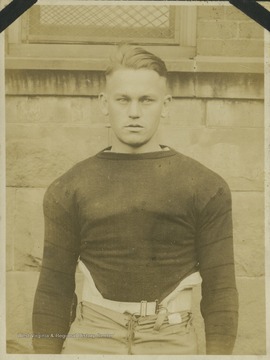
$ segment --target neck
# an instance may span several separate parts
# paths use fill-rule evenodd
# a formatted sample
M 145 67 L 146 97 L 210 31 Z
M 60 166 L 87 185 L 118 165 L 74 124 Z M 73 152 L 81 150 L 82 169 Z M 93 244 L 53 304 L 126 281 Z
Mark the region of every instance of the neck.
M 145 153 L 161 151 L 162 149 L 159 145 L 155 146 L 156 147 L 138 148 L 132 148 L 130 149 L 129 147 L 125 149 L 121 147 L 122 148 L 117 147 L 112 145 L 110 152 L 121 153 L 138 154 Z
M 153 141 L 148 142 L 139 146 L 134 146 L 117 141 L 119 140 L 114 138 L 112 140 L 112 144 L 111 151 L 117 153 L 122 153 L 137 154 L 153 152 L 161 151 L 162 150 L 157 139 L 153 139 Z

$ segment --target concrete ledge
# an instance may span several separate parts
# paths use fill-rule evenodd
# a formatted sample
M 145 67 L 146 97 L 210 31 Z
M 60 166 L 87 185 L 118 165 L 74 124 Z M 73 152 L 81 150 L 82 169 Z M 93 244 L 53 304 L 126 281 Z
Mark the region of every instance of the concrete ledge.
M 6 95 L 59 95 L 88 96 L 97 95 L 104 86 L 104 76 L 102 72 L 63 71 L 45 70 L 6 70 Z
M 264 73 L 264 57 L 226 57 L 206 56 L 201 55 L 196 57 L 196 72 L 225 73 L 251 73 L 249 74 L 256 73 Z
M 264 99 L 264 78 L 263 74 L 254 74 L 232 73 L 217 74 L 213 73 L 197 73 L 195 80 L 195 91 L 196 97 L 209 98 L 241 99 Z
M 32 70 L 6 70 L 6 94 L 18 96 L 23 95 L 36 96 L 41 95 L 74 96 L 97 96 L 104 87 L 104 72 L 82 71 Z M 208 72 L 173 72 L 169 73 L 169 86 L 174 97 L 222 98 L 235 99 L 263 99 L 264 95 L 264 78 L 263 74 L 257 73 L 217 73 L 211 72 L 209 67 Z

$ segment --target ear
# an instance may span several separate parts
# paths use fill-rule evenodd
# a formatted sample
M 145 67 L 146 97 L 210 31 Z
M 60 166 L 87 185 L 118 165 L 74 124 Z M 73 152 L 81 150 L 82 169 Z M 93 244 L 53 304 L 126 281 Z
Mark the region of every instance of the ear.
M 106 116 L 109 114 L 108 106 L 108 102 L 106 93 L 103 93 L 103 92 L 99 94 L 99 102 L 102 113 Z
M 172 96 L 170 95 L 166 95 L 164 98 L 163 105 L 162 114 L 161 112 L 161 117 L 165 118 L 168 114 L 169 112 L 169 108 L 172 101 Z

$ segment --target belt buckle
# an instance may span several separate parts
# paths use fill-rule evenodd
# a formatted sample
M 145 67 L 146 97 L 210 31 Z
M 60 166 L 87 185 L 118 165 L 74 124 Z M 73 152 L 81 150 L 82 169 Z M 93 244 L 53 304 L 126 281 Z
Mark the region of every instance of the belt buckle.
M 140 303 L 140 316 L 145 317 L 147 314 L 147 302 L 146 300 L 142 300 Z M 159 307 L 159 303 L 157 299 L 155 301 L 155 306 L 154 313 L 157 314 L 158 312 Z

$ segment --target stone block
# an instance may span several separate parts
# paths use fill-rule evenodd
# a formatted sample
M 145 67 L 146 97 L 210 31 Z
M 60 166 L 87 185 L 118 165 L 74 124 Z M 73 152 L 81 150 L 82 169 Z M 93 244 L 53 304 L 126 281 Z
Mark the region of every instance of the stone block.
M 173 99 L 170 109 L 169 114 L 167 117 L 161 120 L 162 124 L 165 124 L 173 126 L 201 127 L 204 123 L 205 117 L 205 105 L 204 101 L 197 99 L 181 99 L 175 98 L 177 99 Z
M 249 191 L 262 191 L 264 186 L 264 138 L 263 129 L 256 128 L 252 129 L 248 128 L 242 128 L 237 131 L 233 128 L 219 128 L 211 129 L 209 128 L 193 129 L 185 127 L 168 126 L 164 125 L 160 129 L 159 133 L 160 143 L 169 145 L 188 156 L 192 157 L 219 174 L 228 182 L 232 190 Z
M 218 20 L 220 21 L 212 20 L 200 20 L 198 23 L 198 29 L 197 31 L 199 40 L 200 39 L 206 38 L 211 39 L 229 39 L 236 38 L 237 36 L 237 23 L 234 21 L 230 21 Z
M 106 126 L 108 123 L 108 117 L 104 116 L 101 111 L 99 102 L 97 97 L 85 97 L 77 98 L 71 97 L 66 100 L 71 103 L 71 122 L 75 124 L 92 125 L 98 126 L 99 125 Z
M 7 188 L 6 193 L 6 269 L 7 271 L 15 269 L 14 268 L 14 248 L 15 228 L 16 206 L 16 188 Z
M 7 273 L 6 282 L 6 327 L 7 349 L 7 353 L 32 353 L 32 340 L 30 335 L 32 334 L 32 313 L 34 297 L 35 292 L 39 275 L 39 272 L 16 272 L 12 271 Z
M 263 74 L 234 74 L 230 73 L 216 74 L 198 73 L 200 74 L 196 74 L 195 83 L 195 96 L 201 98 L 208 98 L 215 99 L 219 98 L 236 100 L 239 99 L 264 99 L 264 78 Z
M 197 7 L 198 11 L 198 18 L 201 19 L 209 20 L 218 19 L 224 19 L 225 17 L 225 6 L 213 6 L 206 5 L 202 6 L 199 6 Z
M 264 127 L 264 106 L 263 101 L 245 100 L 209 100 L 206 104 L 207 113 L 206 118 L 206 122 L 207 126 L 214 127 L 228 127 L 228 126 L 236 128 L 241 127 Z
M 75 127 L 77 126 L 35 125 L 8 124 L 7 129 L 7 186 L 46 187 L 55 179 L 62 174 L 79 161 L 93 155 L 98 151 L 108 146 L 108 130 L 105 125 L 87 126 Z
M 264 35 L 264 32 L 263 27 L 254 21 L 250 22 L 250 21 L 246 22 L 240 22 L 239 25 L 239 38 L 256 39 L 263 39 Z
M 94 124 L 106 124 L 106 119 L 102 114 L 96 97 L 78 97 L 58 96 L 54 97 L 42 96 L 7 96 L 6 105 L 6 117 L 8 123 L 16 123 L 25 124 L 29 123 L 42 124 L 51 123 L 55 124 L 62 123 L 68 123 L 85 125 Z
M 16 202 L 14 228 L 14 264 L 15 270 L 38 270 L 40 265 L 43 252 L 44 224 L 43 221 L 43 210 L 42 206 L 45 189 L 33 188 L 19 188 L 16 192 Z
M 222 56 L 223 50 L 223 46 L 224 40 L 208 39 L 198 38 L 197 41 L 197 55 L 202 56 Z
M 232 195 L 233 222 L 234 230 L 234 247 L 236 271 L 237 276 L 260 277 L 264 275 L 265 269 L 265 249 L 264 226 L 264 192 L 233 192 Z
M 247 21 L 253 22 L 252 21 L 254 20 L 250 20 L 249 16 L 244 13 L 234 6 L 232 5 L 225 7 L 225 19 L 230 20 Z
M 224 40 L 220 39 L 219 40 L 215 39 L 214 40 L 210 39 L 198 39 L 197 50 L 197 55 L 214 56 L 251 57 L 263 57 L 264 53 L 264 44 L 262 39 L 228 39 Z
M 6 101 L 6 116 L 7 122 L 12 123 L 47 123 L 70 122 L 70 102 L 61 97 L 51 97 L 29 96 L 7 96 Z
M 239 295 L 239 321 L 238 334 L 233 355 L 266 355 L 266 332 L 265 285 L 265 279 L 262 277 L 256 277 L 252 278 L 246 277 L 239 277 L 237 280 L 237 284 Z
M 222 56 L 226 56 L 253 57 L 263 57 L 264 55 L 264 45 L 263 38 L 261 39 L 249 39 L 230 40 L 226 41 L 223 43 Z

